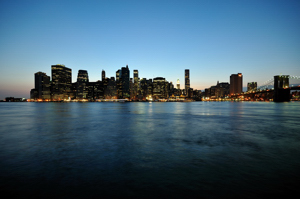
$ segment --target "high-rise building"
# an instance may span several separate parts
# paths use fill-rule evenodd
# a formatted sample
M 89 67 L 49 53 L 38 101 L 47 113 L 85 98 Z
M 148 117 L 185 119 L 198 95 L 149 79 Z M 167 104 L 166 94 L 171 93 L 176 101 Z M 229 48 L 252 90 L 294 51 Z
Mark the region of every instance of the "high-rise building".
M 126 67 L 122 67 L 120 71 L 119 69 L 116 73 L 116 79 L 119 79 L 118 84 L 117 92 L 118 96 L 118 98 L 122 99 L 129 98 L 130 98 L 130 72 L 127 64 Z
M 185 91 L 188 96 L 188 92 L 190 88 L 190 74 L 189 76 L 190 72 L 189 74 L 189 69 L 185 69 Z
M 111 77 L 109 80 L 107 77 L 108 82 L 107 86 L 105 90 L 105 99 L 111 99 L 116 98 L 116 82 L 114 77 Z
M 59 100 L 68 99 L 69 95 L 70 97 L 71 88 L 70 90 L 71 85 L 72 75 L 72 70 L 69 68 L 65 67 L 65 65 L 57 64 L 58 65 L 53 65 L 51 66 L 52 74 L 52 87 L 51 98 L 54 100 Z
M 104 81 L 106 77 L 105 76 L 105 72 L 106 71 L 102 70 L 102 81 Z
M 230 95 L 237 94 L 237 93 L 241 93 L 243 92 L 242 88 L 243 82 L 243 78 L 242 73 L 237 73 L 239 74 L 232 74 L 230 77 Z
M 166 78 L 161 77 L 157 77 L 153 79 L 153 98 L 156 99 L 163 99 L 168 98 L 168 87 L 169 83 L 164 79 Z
M 76 98 L 79 99 L 86 99 L 88 94 L 88 85 L 87 85 L 89 81 L 88 74 L 89 73 L 85 70 L 80 70 L 78 71 L 77 82 L 77 89 Z
M 180 81 L 181 80 L 177 79 L 177 89 L 180 90 Z
M 36 74 L 35 72 L 35 88 L 31 90 L 31 93 L 30 98 L 33 99 L 43 99 L 41 100 L 49 99 L 51 98 L 50 87 L 50 76 L 47 76 L 46 73 L 41 72 L 37 72 Z
M 134 79 L 133 94 L 134 98 L 138 93 L 139 85 L 138 70 L 134 70 Z
M 247 90 L 248 92 L 251 91 L 256 91 L 257 89 L 257 82 L 248 82 L 247 86 Z

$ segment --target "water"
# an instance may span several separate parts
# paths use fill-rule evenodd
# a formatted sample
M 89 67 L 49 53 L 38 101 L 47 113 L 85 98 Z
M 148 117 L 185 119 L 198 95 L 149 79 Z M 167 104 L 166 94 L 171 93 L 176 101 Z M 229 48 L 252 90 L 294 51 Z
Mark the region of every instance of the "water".
M 51 198 L 58 197 L 75 198 L 164 198 L 257 198 L 281 196 L 287 196 L 292 193 L 299 193 L 298 188 L 300 181 L 300 103 L 218 102 L 192 102 L 190 103 L 0 103 L 0 186 L 2 195 L 7 194 L 12 197 Z

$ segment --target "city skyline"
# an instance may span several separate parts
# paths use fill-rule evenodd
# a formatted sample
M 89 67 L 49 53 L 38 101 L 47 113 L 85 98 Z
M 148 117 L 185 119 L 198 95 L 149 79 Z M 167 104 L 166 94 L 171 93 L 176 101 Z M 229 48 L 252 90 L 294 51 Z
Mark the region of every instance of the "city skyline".
M 175 85 L 178 78 L 181 82 L 180 87 L 184 88 L 185 77 L 182 71 L 190 69 L 190 84 L 193 89 L 203 90 L 219 82 L 229 82 L 230 74 L 243 73 L 243 88 L 247 87 L 247 82 L 257 82 L 257 86 L 276 75 L 299 75 L 300 55 L 300 29 L 298 25 L 300 21 L 300 2 L 296 1 L 174 1 L 153 1 L 149 2 L 131 1 L 89 1 L 85 4 L 81 1 L 13 1 L 1 1 L 0 6 L 0 43 L 0 100 L 10 96 L 30 98 L 28 91 L 34 86 L 33 75 L 40 70 L 50 76 L 51 72 L 50 66 L 54 64 L 63 64 L 75 71 L 82 70 L 88 70 L 90 81 L 101 80 L 101 71 L 105 69 L 106 77 L 115 76 L 115 70 L 128 64 L 132 70 L 137 69 L 140 77 L 150 78 L 163 77 Z M 76 76 L 74 72 L 71 82 L 76 82 Z

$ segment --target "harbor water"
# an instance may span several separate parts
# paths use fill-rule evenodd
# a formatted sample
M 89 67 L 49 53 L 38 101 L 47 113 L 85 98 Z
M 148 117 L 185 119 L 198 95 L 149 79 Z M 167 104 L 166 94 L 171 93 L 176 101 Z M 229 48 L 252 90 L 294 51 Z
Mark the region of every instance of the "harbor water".
M 299 194 L 300 174 L 300 102 L 283 103 L 251 102 L 166 102 L 148 103 L 144 102 L 120 103 L 107 102 L 67 103 L 3 103 L 0 106 L 0 188 L 2 194 L 12 197 L 49 198 L 190 198 L 261 198 Z

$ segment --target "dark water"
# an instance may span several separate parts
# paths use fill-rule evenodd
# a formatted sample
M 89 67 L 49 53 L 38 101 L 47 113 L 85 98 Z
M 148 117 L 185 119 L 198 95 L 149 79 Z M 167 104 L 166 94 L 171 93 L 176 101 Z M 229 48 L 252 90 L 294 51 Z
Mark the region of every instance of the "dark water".
M 288 103 L 228 102 L 193 102 L 191 103 L 0 103 L 0 183 L 1 193 L 11 196 L 42 198 L 48 197 L 83 198 L 95 197 L 100 198 L 256 198 L 283 196 L 300 192 L 300 103 L 292 102 Z

